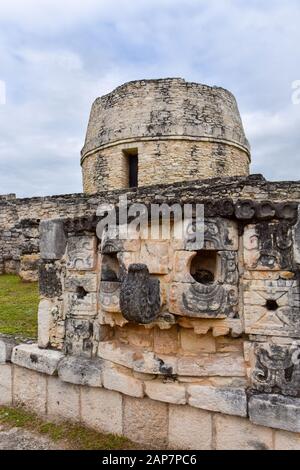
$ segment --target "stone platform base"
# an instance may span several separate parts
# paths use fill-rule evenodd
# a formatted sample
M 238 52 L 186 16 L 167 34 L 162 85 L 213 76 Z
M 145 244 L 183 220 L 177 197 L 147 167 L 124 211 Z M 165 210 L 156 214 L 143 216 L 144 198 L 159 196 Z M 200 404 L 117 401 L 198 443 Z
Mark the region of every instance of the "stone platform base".
M 270 428 L 253 424 L 246 418 L 217 413 L 195 408 L 189 405 L 177 405 L 165 403 L 147 398 L 136 398 L 128 396 L 122 393 L 102 388 L 69 384 L 54 376 L 38 372 L 9 363 L 0 364 L 0 404 L 8 406 L 22 404 L 39 415 L 53 419 L 65 419 L 83 423 L 89 427 L 108 433 L 123 435 L 139 443 L 160 448 L 204 450 L 245 449 L 261 450 L 300 449 L 300 434 Z

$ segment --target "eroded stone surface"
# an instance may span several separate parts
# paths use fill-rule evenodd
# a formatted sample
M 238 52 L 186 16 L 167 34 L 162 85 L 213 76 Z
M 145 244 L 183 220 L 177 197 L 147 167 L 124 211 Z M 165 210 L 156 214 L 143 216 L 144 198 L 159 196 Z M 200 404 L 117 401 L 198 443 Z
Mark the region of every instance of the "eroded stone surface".
M 96 260 L 95 246 L 96 242 L 96 238 L 89 236 L 82 236 L 78 237 L 71 237 L 68 239 L 67 254 L 67 265 L 68 269 L 73 270 L 90 270 L 94 268 Z
M 168 408 L 166 404 L 155 401 L 145 398 L 141 399 L 129 397 L 124 397 L 123 431 L 125 436 L 136 442 L 152 445 L 155 445 L 159 447 L 168 445 Z
M 252 365 L 250 378 L 252 388 L 263 393 L 280 393 L 284 395 L 296 396 L 300 396 L 300 367 L 299 363 L 300 347 L 298 344 L 285 345 L 264 343 L 253 343 L 250 359 Z
M 189 406 L 171 405 L 169 408 L 169 446 L 176 449 L 209 450 L 212 448 L 212 417 L 211 413 L 193 408 Z
M 103 369 L 103 361 L 97 358 L 90 360 L 92 359 L 81 357 L 69 357 L 67 356 L 60 361 L 58 368 L 58 376 L 62 381 L 74 384 L 81 385 L 85 385 L 95 387 L 102 387 L 102 382 L 101 373 Z
M 187 386 L 187 391 L 189 396 L 188 403 L 192 406 L 199 408 L 222 413 L 231 415 L 235 415 L 245 417 L 247 416 L 247 399 L 245 389 L 240 388 L 226 387 L 220 388 L 195 384 Z
M 273 428 L 276 428 L 294 432 L 300 432 L 300 399 L 296 398 L 284 397 L 280 395 L 275 395 L 261 394 L 252 396 L 249 401 L 249 418 L 253 423 Z
M 215 417 L 216 443 L 216 450 L 273 450 L 273 432 L 269 427 L 255 426 L 247 419 L 239 417 L 217 414 Z
M 17 365 L 39 372 L 49 375 L 56 374 L 59 361 L 62 359 L 63 355 L 61 352 L 53 350 L 45 349 L 40 349 L 37 344 L 24 344 L 15 347 L 13 351 L 12 358 L 12 362 Z
M 40 247 L 41 257 L 46 260 L 57 260 L 61 258 L 65 252 L 67 242 L 66 235 L 64 230 L 63 221 L 57 220 L 45 220 L 40 222 Z

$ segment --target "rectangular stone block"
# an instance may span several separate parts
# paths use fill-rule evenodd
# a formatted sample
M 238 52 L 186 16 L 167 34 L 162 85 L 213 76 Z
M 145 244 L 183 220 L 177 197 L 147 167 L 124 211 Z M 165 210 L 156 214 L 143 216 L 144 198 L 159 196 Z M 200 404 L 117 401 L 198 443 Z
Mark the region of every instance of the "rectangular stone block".
M 214 415 L 215 437 L 215 442 L 216 450 L 273 450 L 273 433 L 272 429 L 254 425 L 248 419 L 234 416 L 229 416 L 218 414 Z
M 231 415 L 235 415 L 244 417 L 247 416 L 247 399 L 245 389 L 241 388 L 225 387 L 220 388 L 216 387 L 195 384 L 187 386 L 187 392 L 189 396 L 188 403 L 192 406 L 199 408 Z
M 145 389 L 146 395 L 150 398 L 154 400 L 170 403 L 181 405 L 186 404 L 186 391 L 184 386 L 174 382 L 164 382 L 157 380 L 153 380 L 145 382 Z
M 46 414 L 47 386 L 47 376 L 22 367 L 14 366 L 13 371 L 13 404 L 16 405 L 20 404 L 24 405 L 38 414 Z
M 51 329 L 53 324 L 53 320 L 52 311 L 55 307 L 55 305 L 53 301 L 46 299 L 41 299 L 39 304 L 38 313 L 38 346 L 41 348 L 46 348 L 49 346 L 50 342 Z
M 122 434 L 122 397 L 120 393 L 104 389 L 97 388 L 83 387 L 81 390 L 81 414 L 82 422 L 88 426 L 102 432 L 110 433 L 120 435 Z
M 234 317 L 238 310 L 238 292 L 237 287 L 228 284 L 216 283 L 205 285 L 196 282 L 190 283 L 176 283 L 170 283 L 169 311 L 174 314 L 184 316 L 195 318 L 214 318 L 221 319 Z
M 139 347 L 137 348 L 153 349 L 153 329 L 147 330 L 144 326 L 129 324 L 131 325 L 126 325 L 119 329 L 116 333 L 115 337 L 122 343 L 127 345 L 134 346 Z
M 161 447 L 167 446 L 168 441 L 168 405 L 160 402 L 151 400 L 147 398 L 141 399 L 124 396 L 123 427 L 123 434 L 135 442 Z
M 234 353 L 230 354 L 231 353 L 223 354 L 218 353 L 214 354 L 203 354 L 196 357 L 192 356 L 182 357 L 178 359 L 178 374 L 188 376 L 221 376 L 225 377 L 229 376 L 238 377 L 245 376 L 246 370 L 244 360 L 242 356 Z
M 64 287 L 65 291 L 72 292 L 77 292 L 79 288 L 83 288 L 86 292 L 97 292 L 97 274 L 88 272 L 82 273 L 74 272 L 70 271 L 66 276 L 64 282 Z
M 40 222 L 40 248 L 41 258 L 47 260 L 56 260 L 60 259 L 64 255 L 66 247 L 67 241 L 66 236 L 63 225 L 63 221 L 59 220 L 44 220 Z
M 67 251 L 67 268 L 70 270 L 84 271 L 85 270 L 92 270 L 95 268 L 96 260 L 96 237 L 92 236 L 75 236 L 68 238 Z
M 174 326 L 169 329 L 165 330 L 161 330 L 160 328 L 155 328 L 153 337 L 154 341 L 154 351 L 158 354 L 176 354 L 178 350 L 178 330 L 177 326 Z
M 285 338 L 270 342 L 255 342 L 245 345 L 245 350 L 250 366 L 249 374 L 251 387 L 256 390 L 262 393 L 279 393 L 283 395 L 294 396 L 299 396 L 300 392 L 300 367 L 298 358 L 300 351 L 299 343 L 298 345 L 295 339 L 292 344 L 284 344 Z M 278 341 L 284 341 L 280 345 Z
M 255 225 L 251 224 L 245 227 L 243 238 L 245 267 L 250 270 L 264 270 L 288 270 L 292 265 L 292 236 L 291 229 L 288 225 L 284 224 L 268 222 L 263 222 Z
M 12 405 L 12 365 L 8 364 L 0 364 L 0 405 L 3 406 L 8 406 Z
M 210 450 L 212 447 L 212 413 L 194 408 L 187 405 L 183 406 L 177 405 L 169 405 L 169 446 L 171 449 L 190 450 Z
M 72 355 L 80 355 L 91 358 L 93 351 L 93 322 L 89 319 L 68 318 L 65 323 L 66 332 L 65 334 L 64 349 L 65 353 Z
M 174 225 L 174 233 L 178 234 L 174 242 L 174 246 L 178 249 L 190 250 L 194 251 L 203 249 L 208 250 L 227 250 L 234 251 L 238 250 L 238 231 L 236 222 L 221 218 L 215 218 L 205 217 L 201 224 L 201 219 L 198 223 L 197 232 L 203 231 L 204 237 L 199 236 L 199 240 L 196 240 L 195 234 L 196 220 L 186 220 L 183 229 L 183 236 L 181 241 L 178 236 L 181 232 L 180 222 Z
M 275 434 L 275 450 L 300 450 L 300 434 L 298 433 L 289 432 L 285 431 L 276 431 Z
M 80 385 L 85 385 L 93 387 L 102 387 L 102 380 L 101 375 L 103 368 L 103 361 L 97 358 L 93 359 L 77 356 L 67 356 L 59 362 L 58 371 L 58 375 L 61 380 L 68 383 Z
M 66 292 L 64 295 L 64 310 L 67 317 L 80 317 L 78 318 L 85 317 L 95 317 L 97 314 L 97 293 L 86 293 L 82 297 L 80 293 L 72 293 Z
M 55 377 L 49 377 L 48 380 L 47 407 L 47 412 L 48 416 L 63 419 L 75 421 L 80 421 L 80 404 L 79 387 L 77 386 L 62 382 L 59 378 Z
M 59 361 L 62 359 L 63 355 L 61 352 L 53 350 L 47 349 L 39 349 L 37 344 L 23 344 L 15 347 L 13 351 L 12 358 L 13 363 L 22 367 L 50 375 L 56 374 Z
M 197 335 L 193 329 L 181 328 L 180 332 L 181 344 L 182 350 L 186 353 L 191 353 L 195 354 L 202 353 L 212 353 L 216 352 L 216 340 L 209 332 L 205 335 Z
M 244 308 L 245 332 L 251 334 L 282 336 L 300 337 L 300 322 L 298 312 L 300 305 L 300 292 L 298 282 L 292 279 L 280 279 L 276 280 L 253 280 L 244 282 Z
M 139 350 L 138 354 L 135 348 L 122 345 L 113 341 L 107 341 L 103 342 L 100 342 L 98 348 L 98 356 L 109 361 L 112 361 L 118 364 L 132 369 L 133 371 L 138 372 L 151 374 L 172 375 L 177 374 L 177 358 L 173 356 L 160 355 L 159 356 L 151 351 L 145 351 Z
M 102 376 L 103 378 L 103 384 L 106 389 L 117 391 L 125 394 L 126 395 L 141 398 L 144 396 L 143 383 L 142 381 L 135 378 L 130 374 L 130 370 L 117 366 L 112 364 L 107 361 L 105 364 Z
M 250 397 L 249 404 L 249 418 L 253 423 L 278 429 L 300 433 L 300 399 L 298 398 L 285 397 L 280 395 L 270 394 L 263 394 Z

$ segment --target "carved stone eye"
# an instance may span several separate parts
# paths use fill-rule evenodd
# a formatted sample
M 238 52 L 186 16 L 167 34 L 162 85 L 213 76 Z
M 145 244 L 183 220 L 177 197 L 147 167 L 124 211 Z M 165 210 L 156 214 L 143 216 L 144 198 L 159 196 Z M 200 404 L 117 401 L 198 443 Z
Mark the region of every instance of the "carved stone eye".
M 207 285 L 211 284 L 215 282 L 216 273 L 217 269 L 217 252 L 210 250 L 200 250 L 194 257 L 191 262 L 190 271 L 191 275 L 196 282 L 202 284 Z
M 201 270 L 196 270 L 194 274 L 193 273 L 193 277 L 196 281 L 197 282 L 205 285 L 212 284 L 214 281 L 214 277 L 213 273 L 205 269 L 199 269 Z

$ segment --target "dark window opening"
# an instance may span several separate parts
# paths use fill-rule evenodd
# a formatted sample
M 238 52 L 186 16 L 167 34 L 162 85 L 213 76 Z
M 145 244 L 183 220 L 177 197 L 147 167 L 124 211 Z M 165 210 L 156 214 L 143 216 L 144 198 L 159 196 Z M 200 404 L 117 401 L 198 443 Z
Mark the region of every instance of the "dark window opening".
M 122 152 L 124 153 L 124 154 L 127 159 L 128 165 L 128 184 L 129 188 L 133 188 L 138 187 L 138 149 L 128 149 Z

